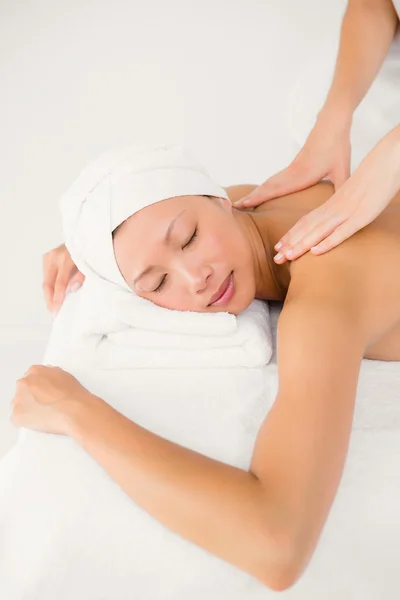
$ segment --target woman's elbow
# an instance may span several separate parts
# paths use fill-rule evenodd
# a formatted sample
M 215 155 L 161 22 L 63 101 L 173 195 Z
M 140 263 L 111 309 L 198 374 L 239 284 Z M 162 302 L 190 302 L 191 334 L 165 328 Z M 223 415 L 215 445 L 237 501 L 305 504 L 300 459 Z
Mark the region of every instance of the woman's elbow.
M 264 585 L 273 591 L 285 591 L 294 586 L 299 579 L 301 574 L 293 565 L 277 566 L 273 567 L 272 569 L 270 564 L 260 579 Z
M 262 568 L 262 574 L 257 578 L 267 587 L 273 591 L 285 591 L 292 587 L 299 579 L 304 569 L 304 562 L 299 560 L 297 553 L 294 549 L 294 544 L 287 541 L 283 543 L 269 543 L 267 548 L 263 555 Z
M 292 569 L 276 569 L 274 574 L 269 573 L 262 581 L 266 586 L 273 591 L 285 591 L 291 588 L 299 579 L 300 575 L 296 575 Z

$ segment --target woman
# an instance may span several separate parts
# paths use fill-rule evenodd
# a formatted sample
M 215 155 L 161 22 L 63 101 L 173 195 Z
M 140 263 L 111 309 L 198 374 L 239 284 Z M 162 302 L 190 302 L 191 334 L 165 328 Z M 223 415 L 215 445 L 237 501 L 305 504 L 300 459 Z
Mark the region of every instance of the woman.
M 350 177 L 350 136 L 354 112 L 371 86 L 385 59 L 399 25 L 400 0 L 349 0 L 342 24 L 339 48 L 333 80 L 322 108 L 304 146 L 291 165 L 265 182 L 242 200 L 238 206 L 254 207 L 272 198 L 308 187 L 324 178 L 333 182 L 337 191 L 328 201 L 298 222 L 279 240 L 278 251 L 275 261 L 281 264 L 286 260 L 293 260 L 309 250 L 318 255 L 328 251 L 371 222 L 388 204 L 400 187 L 400 124 L 385 135 Z M 397 59 L 398 67 L 393 75 L 393 95 L 399 82 L 400 64 L 400 32 L 398 31 L 391 53 Z M 400 123 L 400 107 L 397 122 Z
M 259 431 L 249 472 L 220 463 L 164 439 L 135 424 L 81 386 L 73 376 L 56 367 L 32 366 L 17 384 L 12 418 L 15 425 L 70 436 L 81 445 L 137 504 L 174 532 L 259 579 L 272 590 L 285 590 L 297 581 L 311 559 L 340 482 L 349 442 L 361 358 L 400 360 L 400 281 L 396 275 L 400 258 L 400 195 L 396 196 L 376 221 L 321 258 L 308 253 L 293 262 L 277 265 L 272 258 L 274 244 L 297 219 L 327 201 L 334 191 L 331 183 L 320 183 L 310 188 L 269 202 L 251 210 L 237 211 L 230 202 L 253 190 L 255 186 L 235 186 L 227 189 L 230 199 L 199 196 L 169 198 L 136 212 L 114 231 L 114 252 L 121 274 L 134 292 L 161 306 L 182 310 L 241 313 L 255 297 L 285 301 L 278 323 L 279 391 L 275 402 Z M 162 238 L 174 220 L 168 244 Z M 228 283 L 228 291 L 218 299 Z

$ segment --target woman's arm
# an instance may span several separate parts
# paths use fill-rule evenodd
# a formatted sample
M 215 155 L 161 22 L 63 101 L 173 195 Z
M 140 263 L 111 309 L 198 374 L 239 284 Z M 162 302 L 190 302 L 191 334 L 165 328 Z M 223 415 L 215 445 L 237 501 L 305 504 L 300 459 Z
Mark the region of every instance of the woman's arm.
M 363 335 L 358 316 L 360 311 L 350 278 L 346 291 L 341 291 L 336 277 L 321 276 L 322 268 L 313 285 L 309 276 L 307 292 L 291 294 L 284 308 L 279 323 L 280 388 L 278 398 L 259 431 L 250 472 L 232 467 L 182 447 L 158 436 L 132 422 L 97 398 L 92 406 L 83 403 L 71 419 L 70 434 L 109 474 L 136 503 L 170 529 L 199 546 L 256 577 L 271 589 L 280 590 L 290 587 L 299 576 L 314 548 L 338 486 L 348 445 L 359 367 L 363 352 Z M 316 284 L 322 282 L 328 286 L 321 293 Z
M 269 587 L 270 582 L 266 578 L 265 562 L 274 560 L 277 572 L 281 570 L 280 559 L 280 549 L 276 541 L 268 536 L 269 506 L 265 502 L 263 486 L 255 474 L 230 466 L 169 441 L 147 430 L 128 419 L 95 395 L 92 401 L 81 402 L 78 406 L 71 405 L 68 430 L 69 435 L 87 451 L 134 502 L 175 533 L 250 574 Z
M 388 51 L 398 24 L 398 17 L 391 0 L 349 0 L 346 12 L 342 22 L 339 48 L 333 80 L 322 112 L 334 113 L 336 116 L 342 114 L 346 120 L 352 114 L 367 92 L 376 76 Z
M 256 443 L 251 469 L 263 482 L 268 502 L 274 501 L 280 507 L 282 520 L 285 524 L 291 556 L 286 572 L 282 571 L 282 589 L 289 587 L 299 579 L 312 557 L 339 486 L 348 449 L 360 366 L 365 346 L 365 329 L 357 316 L 355 295 L 320 288 L 316 293 L 305 285 L 301 294 L 286 301 L 278 323 L 278 358 L 279 390 L 277 398 L 267 418 L 261 427 Z M 320 285 L 327 283 L 322 276 Z

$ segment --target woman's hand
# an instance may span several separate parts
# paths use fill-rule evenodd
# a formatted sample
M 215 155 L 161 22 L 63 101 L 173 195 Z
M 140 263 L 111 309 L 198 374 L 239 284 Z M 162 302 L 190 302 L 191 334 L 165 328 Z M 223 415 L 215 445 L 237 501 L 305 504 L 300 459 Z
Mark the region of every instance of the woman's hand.
M 54 315 L 58 312 L 64 300 L 68 285 L 68 291 L 73 292 L 77 290 L 83 283 L 85 277 L 77 268 L 64 244 L 63 244 L 43 255 L 43 282 L 42 286 L 47 307 Z
M 309 250 L 314 254 L 322 254 L 337 246 L 359 230 L 371 223 L 386 207 L 400 188 L 400 125 L 386 135 L 364 159 L 354 173 L 344 184 L 328 201 L 299 220 L 274 248 L 279 252 L 274 258 L 276 263 L 281 264 L 287 260 L 295 259 L 302 255 Z
M 332 114 L 328 109 L 321 111 L 314 127 L 308 137 L 304 146 L 291 164 L 286 168 L 270 178 L 251 193 L 234 204 L 236 208 L 254 207 L 271 199 L 304 189 L 326 178 L 333 182 L 336 190 L 346 181 L 350 174 L 350 141 L 351 119 L 348 115 L 341 116 Z
M 14 426 L 27 428 L 46 433 L 69 435 L 73 421 L 73 416 L 82 402 L 91 402 L 94 397 L 88 390 L 81 385 L 75 377 L 58 367 L 38 365 L 32 365 L 23 377 L 17 380 L 15 394 L 10 404 L 11 408 L 11 421 Z

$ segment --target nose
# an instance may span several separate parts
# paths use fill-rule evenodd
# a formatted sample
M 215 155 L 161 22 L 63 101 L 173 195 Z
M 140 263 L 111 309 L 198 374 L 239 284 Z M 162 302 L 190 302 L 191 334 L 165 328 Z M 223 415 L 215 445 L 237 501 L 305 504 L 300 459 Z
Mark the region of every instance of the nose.
M 180 268 L 182 278 L 192 294 L 196 294 L 202 291 L 207 287 L 208 281 L 212 273 L 212 267 L 208 265 L 182 265 L 181 270 Z

